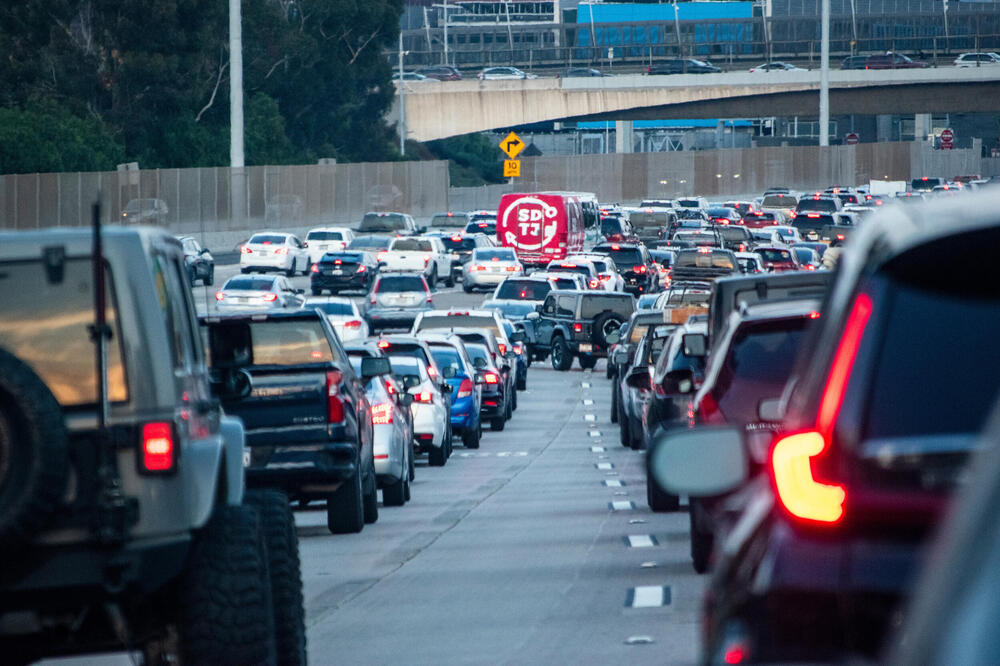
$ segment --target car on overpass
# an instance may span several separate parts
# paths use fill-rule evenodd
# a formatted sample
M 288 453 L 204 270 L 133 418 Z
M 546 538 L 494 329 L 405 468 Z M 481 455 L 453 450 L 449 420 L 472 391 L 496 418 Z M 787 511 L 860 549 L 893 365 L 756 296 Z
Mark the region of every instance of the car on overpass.
M 539 78 L 535 74 L 524 72 L 516 67 L 489 67 L 482 70 L 478 75 L 479 80 L 515 80 L 534 79 Z
M 687 74 L 697 74 L 720 73 L 721 69 L 705 61 L 691 58 L 685 58 L 681 59 L 671 59 L 658 62 L 647 68 L 647 74 L 652 75 Z

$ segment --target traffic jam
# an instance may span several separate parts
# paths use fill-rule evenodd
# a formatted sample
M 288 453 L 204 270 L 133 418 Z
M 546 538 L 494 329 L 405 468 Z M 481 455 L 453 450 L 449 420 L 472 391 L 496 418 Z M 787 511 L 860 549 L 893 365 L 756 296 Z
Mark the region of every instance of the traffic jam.
M 994 496 L 1000 491 L 1000 468 L 992 447 L 1000 434 L 1000 358 L 991 339 L 1000 328 L 1000 294 L 987 257 L 1000 243 L 994 187 L 928 176 L 888 192 L 876 182 L 798 192 L 783 188 L 717 202 L 696 196 L 617 204 L 583 192 L 504 193 L 495 210 L 445 211 L 422 221 L 405 212 L 373 211 L 351 226 L 319 226 L 302 235 L 272 228 L 248 235 L 231 262 L 216 261 L 200 237 L 109 227 L 95 254 L 89 232 L 5 232 L 0 236 L 10 320 L 0 327 L 0 530 L 9 558 L 0 613 L 0 643 L 13 664 L 50 656 L 123 651 L 148 663 L 333 663 L 361 659 L 335 646 L 377 620 L 365 614 L 379 588 L 424 565 L 446 538 L 540 465 L 556 494 L 570 472 L 551 460 L 562 441 L 601 474 L 600 530 L 622 508 L 647 535 L 617 535 L 630 547 L 672 545 L 674 586 L 631 586 L 621 613 L 672 605 L 688 615 L 619 618 L 644 625 L 623 647 L 652 643 L 647 652 L 595 652 L 592 659 L 647 663 L 992 663 L 996 657 L 990 571 L 1000 564 Z M 366 661 L 495 663 L 487 654 L 435 652 L 447 633 L 415 642 L 405 630 L 368 654 Z M 575 521 L 573 508 L 531 511 L 538 557 L 594 547 L 559 539 L 556 523 Z M 493 613 L 562 626 L 572 614 L 534 614 L 532 557 L 520 550 L 526 575 L 524 597 Z M 338 556 L 399 557 L 379 575 L 338 570 Z M 411 614 L 437 607 L 441 583 L 400 589 Z M 546 651 L 525 637 L 529 650 L 497 653 L 496 662 L 550 662 L 575 652 Z M 58 321 L 58 308 L 77 308 L 59 343 L 37 331 Z M 486 550 L 525 537 L 515 525 L 490 529 Z M 95 437 L 118 453 L 89 458 L 72 446 Z M 464 480 L 493 462 L 507 466 L 501 480 Z M 597 588 L 613 564 L 572 573 Z M 451 496 L 446 520 L 430 519 L 423 506 Z M 340 634 L 328 621 L 353 608 Z M 662 554 L 641 565 L 654 573 L 665 566 Z M 404 522 L 408 541 L 386 542 Z M 75 547 L 74 529 L 96 536 Z M 476 558 L 460 567 L 475 582 Z M 580 423 L 565 430 L 563 412 Z

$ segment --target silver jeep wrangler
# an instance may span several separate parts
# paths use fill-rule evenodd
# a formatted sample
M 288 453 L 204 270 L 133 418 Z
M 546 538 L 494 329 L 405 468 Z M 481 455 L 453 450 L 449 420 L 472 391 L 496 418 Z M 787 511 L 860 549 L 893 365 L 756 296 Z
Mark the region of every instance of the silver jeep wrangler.
M 100 228 L 96 234 L 89 229 L 0 233 L 0 502 L 0 661 L 23 664 L 45 656 L 114 650 L 143 651 L 147 663 L 305 663 L 305 638 L 297 539 L 287 499 L 275 491 L 244 493 L 243 423 L 222 413 L 211 387 L 180 242 L 161 230 Z M 103 243 L 103 269 L 93 259 L 95 237 Z M 106 279 L 104 306 L 93 286 Z M 106 352 L 95 351 L 103 338 Z

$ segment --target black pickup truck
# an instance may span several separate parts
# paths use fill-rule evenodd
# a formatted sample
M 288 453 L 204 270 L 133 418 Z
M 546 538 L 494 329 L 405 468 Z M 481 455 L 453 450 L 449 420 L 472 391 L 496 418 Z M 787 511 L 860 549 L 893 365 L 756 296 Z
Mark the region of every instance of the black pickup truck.
M 358 532 L 378 518 L 376 479 L 374 469 L 372 420 L 364 385 L 353 370 L 346 352 L 324 316 L 312 309 L 295 312 L 267 314 L 259 313 L 203 318 L 213 341 L 213 350 L 226 340 L 250 361 L 241 365 L 250 388 L 248 397 L 223 402 L 227 413 L 243 418 L 247 445 L 243 458 L 249 486 L 281 489 L 296 500 L 327 499 L 328 527 L 334 534 Z M 249 340 L 240 337 L 245 324 L 249 324 Z M 213 356 L 213 371 L 226 372 Z
M 673 281 L 700 280 L 710 280 L 739 273 L 738 264 L 732 251 L 715 247 L 700 247 L 688 249 L 682 249 L 677 252 L 671 275 Z

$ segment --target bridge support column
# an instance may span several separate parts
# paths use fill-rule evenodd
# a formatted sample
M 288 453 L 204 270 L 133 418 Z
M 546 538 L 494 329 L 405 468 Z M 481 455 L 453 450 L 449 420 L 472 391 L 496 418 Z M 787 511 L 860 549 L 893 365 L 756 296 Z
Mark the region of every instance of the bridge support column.
M 889 115 L 876 115 L 876 122 L 877 142 L 889 142 L 893 140 L 893 116 Z
M 931 114 L 915 114 L 914 119 L 914 139 L 917 141 L 925 141 L 932 130 L 932 118 Z
M 632 120 L 619 120 L 615 122 L 616 128 L 616 153 L 630 153 L 634 152 L 634 124 Z

